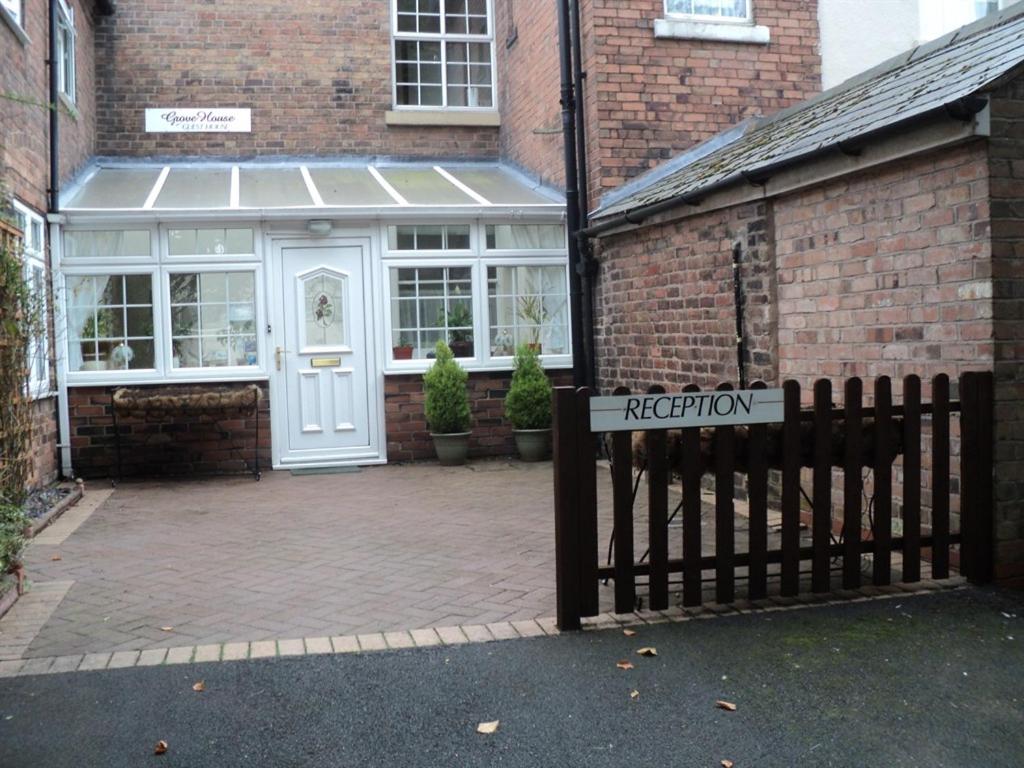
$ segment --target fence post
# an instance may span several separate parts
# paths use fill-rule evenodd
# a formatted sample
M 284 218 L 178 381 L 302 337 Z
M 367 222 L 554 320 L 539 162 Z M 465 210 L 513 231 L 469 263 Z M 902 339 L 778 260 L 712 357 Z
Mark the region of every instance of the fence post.
M 666 454 L 667 434 L 665 429 L 653 429 L 646 432 L 646 440 L 648 491 L 649 544 L 650 556 L 649 587 L 650 609 L 663 610 L 669 607 L 668 534 L 668 490 L 670 471 Z M 659 385 L 653 385 L 648 390 L 648 394 L 664 394 L 665 388 Z
M 993 378 L 990 372 L 970 372 L 960 376 L 961 422 L 961 571 L 972 583 L 986 583 L 992 579 L 994 538 L 993 533 L 993 506 L 992 483 L 993 461 Z
M 571 387 L 555 387 L 553 394 L 553 450 L 555 505 L 556 585 L 556 615 L 558 628 L 563 631 L 580 629 L 581 605 L 580 582 L 579 514 L 577 489 L 578 471 L 576 391 Z
M 800 400 L 801 396 L 799 382 L 788 380 L 783 383 L 784 395 L 784 417 L 782 441 L 783 453 L 781 513 L 781 595 L 787 597 L 799 594 L 800 542 L 799 536 L 801 447 L 800 442 Z
M 580 615 L 592 616 L 599 614 L 598 567 L 597 554 L 598 546 L 596 468 L 596 439 L 590 428 L 590 407 L 591 389 L 581 387 L 576 394 L 576 460 L 577 534 L 579 556 L 578 575 L 580 587 Z

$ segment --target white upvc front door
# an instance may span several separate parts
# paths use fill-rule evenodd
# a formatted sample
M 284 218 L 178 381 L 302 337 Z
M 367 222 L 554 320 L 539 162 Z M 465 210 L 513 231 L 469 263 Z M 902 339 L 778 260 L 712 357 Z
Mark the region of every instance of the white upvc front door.
M 369 238 L 331 238 L 274 240 L 274 274 L 271 293 L 272 314 L 276 316 L 272 357 L 272 431 L 275 467 L 290 468 L 372 463 L 382 459 L 374 336 L 375 317 Z

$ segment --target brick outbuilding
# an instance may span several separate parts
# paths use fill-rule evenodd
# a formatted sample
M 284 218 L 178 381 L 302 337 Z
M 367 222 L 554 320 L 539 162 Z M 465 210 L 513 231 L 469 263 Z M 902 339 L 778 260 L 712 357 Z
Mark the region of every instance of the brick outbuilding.
M 834 89 L 765 120 L 751 120 L 605 196 L 592 221 L 599 269 L 596 326 L 599 387 L 698 384 L 711 387 L 722 381 L 795 379 L 808 387 L 816 378 L 894 377 L 994 369 L 996 376 L 996 576 L 1024 583 L 1024 421 L 1022 345 L 1024 330 L 1020 264 L 1024 202 L 1024 43 L 1024 13 L 1019 6 L 908 52 Z M 737 356 L 736 282 L 742 296 L 742 360 Z

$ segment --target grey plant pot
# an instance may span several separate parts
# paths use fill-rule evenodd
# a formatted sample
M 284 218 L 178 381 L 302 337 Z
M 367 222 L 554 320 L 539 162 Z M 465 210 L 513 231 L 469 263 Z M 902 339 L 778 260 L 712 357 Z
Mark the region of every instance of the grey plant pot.
M 521 459 L 527 462 L 542 461 L 548 457 L 551 443 L 551 428 L 544 429 L 513 430 L 517 449 Z
M 437 455 L 442 466 L 460 466 L 465 464 L 467 456 L 470 432 L 462 433 L 431 433 Z

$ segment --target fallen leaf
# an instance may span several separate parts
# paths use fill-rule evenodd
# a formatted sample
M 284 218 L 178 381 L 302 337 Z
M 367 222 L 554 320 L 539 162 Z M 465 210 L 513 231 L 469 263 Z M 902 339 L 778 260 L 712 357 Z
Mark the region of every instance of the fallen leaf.
M 63 557 L 59 554 L 55 554 L 51 557 L 51 561 L 61 561 Z
M 737 707 L 734 703 L 722 700 L 718 700 L 715 702 L 715 706 L 721 709 L 732 712 L 732 711 L 736 711 Z
M 639 695 L 639 691 L 634 689 L 630 693 L 630 698 L 634 700 L 638 699 L 640 694 Z
M 733 761 L 726 759 L 722 759 L 720 762 L 722 768 L 733 768 L 734 766 Z
M 644 647 L 637 650 L 637 654 L 642 656 L 649 657 L 657 656 L 657 652 L 656 648 L 652 647 Z
M 488 735 L 493 734 L 497 731 L 500 721 L 495 721 L 483 722 L 479 723 L 476 729 L 477 733 Z
M 201 692 L 205 691 L 205 681 L 201 680 L 197 682 L 192 686 L 193 691 L 197 692 Z
M 160 629 L 165 632 L 169 632 L 173 631 L 174 627 L 172 626 L 164 626 L 160 627 Z
M 629 670 L 634 668 L 633 664 L 627 660 L 621 660 L 616 663 L 616 667 L 622 670 Z
M 161 740 L 156 743 L 154 750 L 154 754 L 158 755 L 162 755 L 168 751 L 168 744 L 165 740 Z
M 628 637 L 632 637 L 638 634 L 635 630 L 629 629 L 628 628 L 623 630 L 623 632 L 624 636 Z

